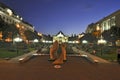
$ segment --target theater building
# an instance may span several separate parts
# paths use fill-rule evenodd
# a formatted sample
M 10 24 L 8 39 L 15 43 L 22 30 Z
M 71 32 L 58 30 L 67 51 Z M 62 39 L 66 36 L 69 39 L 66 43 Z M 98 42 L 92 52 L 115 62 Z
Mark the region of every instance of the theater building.
M 53 42 L 57 40 L 57 42 L 58 40 L 60 44 L 61 42 L 64 43 L 70 43 L 74 44 L 79 43 L 78 36 L 69 36 L 65 35 L 62 31 L 60 31 L 55 35 L 53 37 Z
M 68 36 L 64 35 L 65 34 L 61 31 L 59 32 L 55 35 L 53 37 L 53 42 L 57 40 L 59 43 L 64 42 L 68 42 Z

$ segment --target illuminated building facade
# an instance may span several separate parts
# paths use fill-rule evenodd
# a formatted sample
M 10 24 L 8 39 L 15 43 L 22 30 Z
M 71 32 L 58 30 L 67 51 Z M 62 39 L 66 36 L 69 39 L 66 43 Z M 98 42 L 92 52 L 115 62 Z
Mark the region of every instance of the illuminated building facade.
M 114 32 L 110 29 L 116 28 L 116 29 L 120 28 L 120 10 L 117 10 L 117 11 L 107 16 L 100 20 L 95 23 L 91 23 L 90 26 L 89 24 L 86 30 L 86 34 L 89 33 L 94 35 L 97 39 L 103 38 L 108 41 L 106 42 L 111 45 L 115 45 L 115 43 L 119 38 L 119 36 L 114 36 L 116 35 L 111 32 Z M 119 33 L 117 30 L 115 31 L 118 33 Z
M 57 40 L 58 41 L 60 42 L 58 43 L 74 43 L 72 44 L 76 43 L 79 43 L 78 36 L 72 36 L 70 37 L 66 35 L 61 31 L 60 31 L 55 35 L 53 37 L 53 42 Z
M 67 42 L 68 42 L 68 36 L 64 35 L 62 31 L 59 32 L 55 35 L 53 37 L 53 42 L 57 40 L 58 41 L 60 42 L 58 43 Z
M 90 26 L 89 24 L 86 30 L 86 33 L 92 33 L 96 31 L 97 31 L 98 27 L 100 31 L 103 32 L 107 30 L 111 29 L 111 27 L 120 27 L 120 10 L 117 11 L 107 16 L 100 20 L 95 23 L 91 23 Z
M 28 22 L 24 21 L 22 17 L 18 15 L 9 7 L 2 3 L 0 3 L 0 19 L 2 19 L 5 23 L 10 24 L 11 24 L 15 25 L 18 29 L 20 34 L 19 34 L 24 41 L 26 40 L 26 38 L 24 34 L 25 29 L 26 30 L 29 30 L 33 32 L 34 32 L 34 27 L 30 24 Z M 12 39 L 10 41 L 9 37 L 7 40 L 6 38 L 7 42 L 9 38 L 10 42 Z M 1 35 L 2 35 L 2 31 L 0 34 Z M 0 37 L 0 39 L 1 39 L 1 38 Z

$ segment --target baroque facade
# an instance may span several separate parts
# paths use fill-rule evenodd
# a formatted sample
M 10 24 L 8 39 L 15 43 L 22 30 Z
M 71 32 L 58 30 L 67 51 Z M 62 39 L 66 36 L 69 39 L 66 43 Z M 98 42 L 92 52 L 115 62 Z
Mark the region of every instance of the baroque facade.
M 34 27 L 30 24 L 29 23 L 24 21 L 22 17 L 17 14 L 11 9 L 4 4 L 2 3 L 0 3 L 0 18 L 4 20 L 6 23 L 18 25 L 22 26 L 26 29 L 28 29 L 32 31 L 34 31 Z
M 120 10 L 117 11 L 107 16 L 100 20 L 95 23 L 91 23 L 90 26 L 89 24 L 86 30 L 86 33 L 91 33 L 97 30 L 98 30 L 98 27 L 102 33 L 103 32 L 106 30 L 112 29 L 110 28 L 114 26 L 116 27 L 120 27 Z
M 1 20 L 8 24 L 9 25 L 15 25 L 18 30 L 19 30 L 19 34 L 24 41 L 26 41 L 27 40 L 25 34 L 23 33 L 27 30 L 32 31 L 30 32 L 34 32 L 34 26 L 33 26 L 29 23 L 25 21 L 24 21 L 22 17 L 15 13 L 15 11 L 14 11 L 9 7 L 6 5 L 2 3 L 0 3 L 0 20 Z M 8 38 L 9 39 L 5 39 L 8 41 L 12 41 L 12 39 Z M 0 35 L 2 36 L 2 32 L 0 32 L 1 34 Z M 2 40 L 1 36 L 0 39 Z
M 64 35 L 62 31 L 59 32 L 55 35 L 53 37 L 53 42 L 55 42 L 57 40 L 59 43 L 64 42 L 68 42 L 68 36 Z
M 89 24 L 87 28 L 85 33 L 88 34 L 89 34 L 89 33 L 93 35 L 99 40 L 99 39 L 103 39 L 106 40 L 108 45 L 117 45 L 116 41 L 118 41 L 120 36 L 119 36 L 118 32 L 119 34 L 118 30 L 116 30 L 116 32 L 117 33 L 115 34 L 114 35 L 115 32 L 111 32 L 113 31 L 110 29 L 116 28 L 114 29 L 118 29 L 120 28 L 120 10 L 117 10 L 117 11 L 107 16 L 100 20 L 95 23 L 93 23 Z M 117 34 L 117 37 L 116 35 Z
M 48 35 L 49 36 L 43 35 L 42 40 L 43 43 L 52 43 L 56 41 L 58 41 L 60 43 L 73 43 L 71 44 L 77 43 L 75 44 L 79 43 L 78 36 L 71 36 L 71 37 L 67 35 L 66 35 L 61 31 L 60 30 L 57 34 L 52 36 Z
M 75 44 L 79 43 L 78 36 L 71 36 L 71 37 L 67 35 L 66 35 L 61 31 L 60 31 L 55 35 L 53 37 L 53 42 L 57 40 L 59 43 L 74 43 L 72 44 L 77 43 Z

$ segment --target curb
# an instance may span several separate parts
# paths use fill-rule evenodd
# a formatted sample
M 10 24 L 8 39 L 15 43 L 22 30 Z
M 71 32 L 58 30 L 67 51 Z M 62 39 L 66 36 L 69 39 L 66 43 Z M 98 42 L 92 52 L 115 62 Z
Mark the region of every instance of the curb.
M 31 59 L 32 59 L 36 56 L 32 55 L 30 55 L 23 58 L 21 58 L 17 61 L 20 63 L 24 63 L 30 60 Z

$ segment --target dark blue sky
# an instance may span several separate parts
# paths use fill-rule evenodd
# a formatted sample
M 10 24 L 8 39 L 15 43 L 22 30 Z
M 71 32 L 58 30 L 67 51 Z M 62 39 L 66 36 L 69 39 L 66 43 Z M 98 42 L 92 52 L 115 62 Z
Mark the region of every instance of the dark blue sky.
M 96 22 L 106 16 L 114 12 L 119 9 L 120 9 L 120 0 L 0 0 L 0 1 L 4 3 L 13 9 L 14 9 L 16 13 L 23 17 L 24 20 L 30 23 L 35 26 L 35 30 L 44 34 L 52 34 L 50 35 L 56 34 L 61 30 L 64 34 L 69 35 L 74 34 L 78 34 L 85 31 L 88 25 L 93 22 Z

